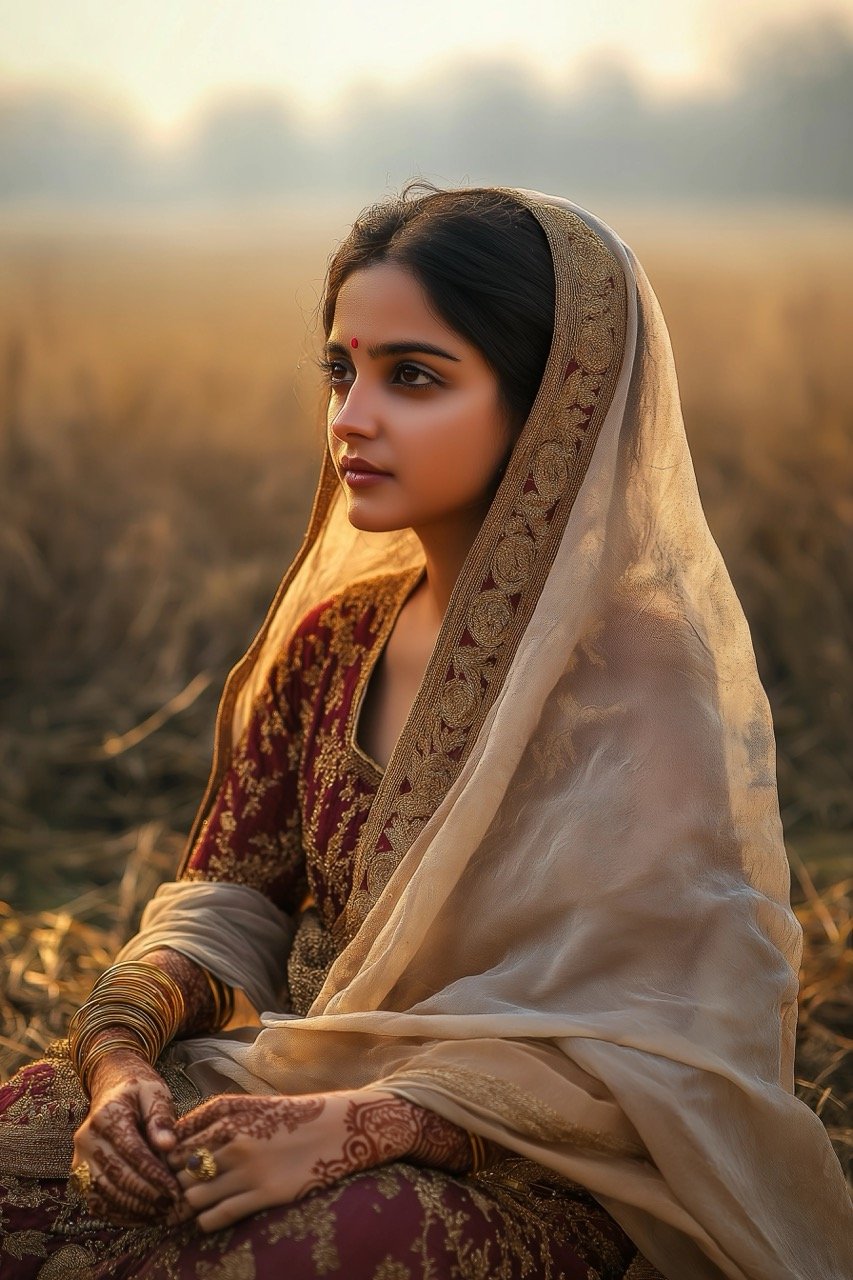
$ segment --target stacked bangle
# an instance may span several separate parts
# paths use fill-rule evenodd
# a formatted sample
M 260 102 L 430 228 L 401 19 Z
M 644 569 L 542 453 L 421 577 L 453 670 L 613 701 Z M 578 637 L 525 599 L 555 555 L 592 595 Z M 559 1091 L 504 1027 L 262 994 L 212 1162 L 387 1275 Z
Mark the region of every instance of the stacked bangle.
M 214 1015 L 211 1029 L 216 1031 L 227 1025 L 234 1013 L 234 992 L 232 988 L 210 973 L 207 969 L 203 969 L 204 974 L 210 988 L 214 1004 Z
M 91 1076 L 95 1066 L 99 1061 L 113 1052 L 124 1049 L 139 1053 L 143 1051 L 140 1039 L 128 1032 L 124 1032 L 118 1027 L 115 1035 L 107 1035 L 102 1039 L 98 1039 L 95 1044 L 88 1052 L 84 1062 L 78 1070 L 84 1090 L 89 1096 Z
M 96 1062 L 114 1049 L 127 1048 L 140 1052 L 152 1066 L 164 1047 L 174 1036 L 184 1020 L 185 1006 L 182 990 L 167 973 L 153 965 L 140 962 L 127 962 L 110 967 L 97 981 L 89 997 L 73 1017 L 69 1027 L 69 1045 L 71 1060 L 87 1093 L 91 1072 Z M 108 1028 L 114 1034 L 108 1039 L 98 1039 Z
M 473 1175 L 482 1171 L 486 1166 L 487 1162 L 485 1141 L 480 1136 L 468 1130 L 468 1136 L 471 1148 L 472 1156 L 472 1161 L 469 1173 Z

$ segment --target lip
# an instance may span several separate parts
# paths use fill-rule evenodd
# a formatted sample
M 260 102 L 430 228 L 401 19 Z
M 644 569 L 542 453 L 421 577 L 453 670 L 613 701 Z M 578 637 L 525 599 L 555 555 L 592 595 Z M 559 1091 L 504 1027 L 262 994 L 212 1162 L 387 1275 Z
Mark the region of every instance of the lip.
M 380 476 L 386 476 L 390 474 L 367 461 L 356 456 L 345 456 L 341 457 L 340 464 L 342 469 L 345 473 L 352 474 L 368 474 Z
M 349 469 L 344 472 L 343 479 L 345 484 L 351 489 L 362 489 L 375 486 L 382 483 L 385 479 L 389 478 L 389 473 L 374 471 L 358 471 Z

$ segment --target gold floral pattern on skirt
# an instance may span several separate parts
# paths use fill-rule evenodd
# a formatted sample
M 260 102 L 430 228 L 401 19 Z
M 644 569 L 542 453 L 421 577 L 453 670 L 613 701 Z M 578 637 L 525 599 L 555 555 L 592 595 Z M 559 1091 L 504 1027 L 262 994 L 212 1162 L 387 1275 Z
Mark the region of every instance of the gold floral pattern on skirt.
M 71 1136 L 86 1102 L 77 1096 L 62 1044 L 51 1057 L 21 1070 L 0 1092 L 0 1142 L 8 1158 L 1 1163 L 8 1170 L 15 1150 L 17 1173 L 0 1173 L 0 1272 L 5 1280 L 272 1280 L 323 1277 L 340 1280 L 621 1280 L 636 1251 L 629 1238 L 587 1191 L 529 1161 L 511 1155 L 474 1177 L 457 1176 L 400 1162 L 355 1174 L 294 1204 L 257 1213 L 228 1229 L 204 1235 L 193 1222 L 179 1226 L 118 1226 L 87 1214 L 67 1184 Z M 163 1061 L 180 1111 L 194 1104 L 190 1086 Z M 40 1161 L 38 1135 L 46 1125 L 53 1133 L 54 1155 Z M 24 1175 L 30 1150 L 29 1176 Z

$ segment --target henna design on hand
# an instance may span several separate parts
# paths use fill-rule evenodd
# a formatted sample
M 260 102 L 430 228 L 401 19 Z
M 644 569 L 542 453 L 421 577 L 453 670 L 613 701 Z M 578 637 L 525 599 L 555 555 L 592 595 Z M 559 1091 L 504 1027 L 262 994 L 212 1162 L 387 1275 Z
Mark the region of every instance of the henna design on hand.
M 203 1134 L 206 1145 L 222 1146 L 240 1136 L 262 1140 L 272 1138 L 281 1128 L 291 1135 L 299 1127 L 318 1118 L 325 1107 L 325 1098 L 320 1095 L 287 1097 L 281 1098 L 247 1095 L 221 1095 L 201 1105 L 177 1122 L 176 1132 L 183 1147 Z
M 163 1096 L 158 1096 L 150 1107 L 148 1114 L 148 1123 L 157 1128 L 174 1132 L 175 1122 L 174 1107 L 170 1099 Z
M 456 1173 L 465 1173 L 472 1166 L 472 1150 L 467 1131 L 429 1109 L 401 1098 L 397 1100 L 411 1108 L 417 1125 L 417 1138 L 410 1151 L 409 1158 L 415 1163 Z
M 150 1218 L 153 1213 L 162 1212 L 176 1205 L 180 1196 L 180 1189 L 173 1176 L 150 1148 L 138 1129 L 139 1119 L 131 1096 L 108 1102 L 96 1111 L 92 1118 L 91 1127 L 98 1140 L 92 1151 L 92 1163 L 96 1173 L 96 1200 L 100 1207 L 135 1220 Z M 157 1114 L 170 1120 L 168 1104 L 165 1099 L 157 1099 L 152 1107 L 151 1115 Z
M 74 1148 L 90 1163 L 95 1184 L 87 1200 L 91 1211 L 103 1217 L 136 1221 L 150 1219 L 153 1214 L 168 1208 L 174 1213 L 185 1210 L 181 1187 L 163 1159 L 163 1152 L 174 1144 L 174 1110 L 166 1085 L 153 1067 L 134 1051 L 123 1049 L 104 1057 L 96 1066 L 92 1076 L 93 1100 L 88 1117 L 78 1133 Z
M 222 1094 L 201 1104 L 175 1124 L 179 1144 L 167 1157 L 185 1189 L 186 1202 L 197 1217 L 203 1230 L 212 1230 L 231 1221 L 226 1207 L 236 1195 L 259 1208 L 297 1201 L 352 1174 L 399 1158 L 461 1174 L 471 1168 L 471 1149 L 467 1132 L 433 1112 L 379 1088 L 351 1092 L 280 1097 Z M 192 1151 L 200 1145 L 224 1154 L 222 1169 L 230 1180 L 228 1191 L 217 1194 L 217 1179 L 197 1186 L 182 1168 Z M 323 1118 L 314 1131 L 300 1134 L 290 1147 L 290 1137 Z M 273 1143 L 267 1155 L 254 1143 Z
M 334 1159 L 319 1159 L 312 1168 L 315 1178 L 300 1190 L 300 1196 L 333 1183 L 355 1172 L 402 1158 L 415 1163 L 456 1173 L 464 1172 L 471 1167 L 471 1150 L 466 1131 L 428 1109 L 398 1097 L 377 1099 L 353 1098 L 348 1105 L 345 1118 L 346 1134 L 341 1155 Z
M 163 1194 L 151 1199 L 151 1189 L 129 1166 L 104 1147 L 95 1147 L 95 1156 L 99 1173 L 98 1196 L 113 1214 L 117 1213 L 132 1220 L 142 1220 L 150 1218 L 154 1213 L 162 1213 L 173 1205 L 172 1198 Z

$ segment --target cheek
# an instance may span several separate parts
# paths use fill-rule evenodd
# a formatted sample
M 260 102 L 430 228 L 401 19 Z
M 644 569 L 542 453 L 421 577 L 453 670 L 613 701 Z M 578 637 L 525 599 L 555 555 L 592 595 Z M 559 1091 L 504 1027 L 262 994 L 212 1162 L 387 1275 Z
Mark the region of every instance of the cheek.
M 409 437 L 412 445 L 410 456 L 424 479 L 440 478 L 449 490 L 468 489 L 486 484 L 490 481 L 506 450 L 508 437 L 500 407 L 494 395 L 480 392 L 458 396 L 431 415 L 426 415 Z

